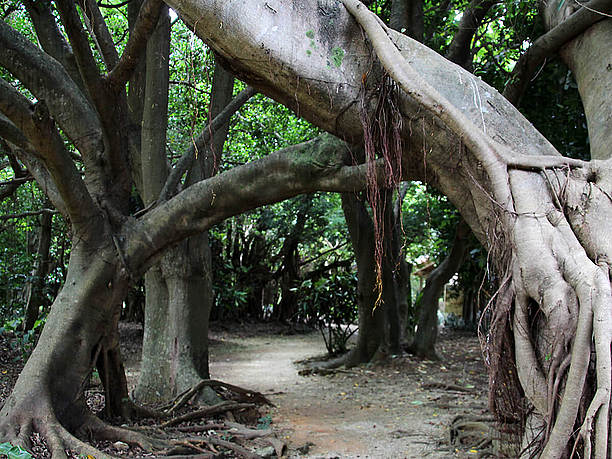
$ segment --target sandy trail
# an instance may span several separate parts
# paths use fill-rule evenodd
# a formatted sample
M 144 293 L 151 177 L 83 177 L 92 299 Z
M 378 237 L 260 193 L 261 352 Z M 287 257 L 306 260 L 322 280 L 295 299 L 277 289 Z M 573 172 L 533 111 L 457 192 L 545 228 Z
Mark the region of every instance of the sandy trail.
M 315 333 L 288 336 L 270 335 L 243 336 L 239 333 L 215 332 L 211 351 L 211 373 L 212 377 L 270 394 L 270 399 L 278 406 L 270 411 L 275 428 L 280 430 L 290 449 L 290 457 L 420 458 L 475 457 L 479 451 L 448 446 L 448 426 L 454 417 L 460 414 L 482 414 L 486 406 L 486 379 L 476 339 L 464 336 L 443 340 L 441 344 L 442 362 L 426 362 L 403 356 L 380 366 L 359 368 L 329 376 L 300 376 L 295 361 L 325 353 L 321 336 Z M 465 388 L 465 392 L 430 387 L 445 384 Z

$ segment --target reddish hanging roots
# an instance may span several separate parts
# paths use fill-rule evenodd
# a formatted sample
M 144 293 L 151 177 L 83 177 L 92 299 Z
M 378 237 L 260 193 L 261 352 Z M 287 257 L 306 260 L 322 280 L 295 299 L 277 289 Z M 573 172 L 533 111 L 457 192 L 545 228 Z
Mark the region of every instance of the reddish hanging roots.
M 372 210 L 375 240 L 376 284 L 377 298 L 375 307 L 379 305 L 382 297 L 382 271 L 384 252 L 384 229 L 385 201 L 381 199 L 381 190 L 398 190 L 402 175 L 401 165 L 402 155 L 402 117 L 397 103 L 398 99 L 398 89 L 396 83 L 386 74 L 374 92 L 377 96 L 375 107 L 371 108 L 371 98 L 367 96 L 365 80 L 362 80 L 360 112 L 360 117 L 364 132 L 365 159 L 367 166 L 366 178 L 367 182 L 367 199 Z M 377 158 L 382 158 L 384 162 L 384 179 L 380 181 L 377 173 L 376 162 Z

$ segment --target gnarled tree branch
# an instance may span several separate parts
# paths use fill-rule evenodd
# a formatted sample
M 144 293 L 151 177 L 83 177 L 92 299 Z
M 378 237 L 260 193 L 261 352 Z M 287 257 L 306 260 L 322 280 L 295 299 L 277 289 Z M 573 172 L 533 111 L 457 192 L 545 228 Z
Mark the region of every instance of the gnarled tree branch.
M 0 20 L 0 64 L 14 75 L 25 87 L 31 91 L 38 100 L 44 100 L 52 116 L 69 139 L 82 154 L 87 170 L 93 173 L 101 168 L 98 159 L 104 150 L 104 145 L 101 126 L 95 111 L 79 88 L 59 62 L 43 52 L 4 22 Z M 97 184 L 91 183 L 93 193 L 100 189 Z
M 280 201 L 299 194 L 317 191 L 357 191 L 365 188 L 366 164 L 351 166 L 351 154 L 344 142 L 325 133 L 308 142 L 291 146 L 248 164 L 239 166 L 191 186 L 143 216 L 129 232 L 126 244 L 126 259 L 132 272 L 142 273 L 165 247 L 184 238 L 205 230 L 211 226 L 229 217 L 266 204 Z M 380 180 L 384 179 L 384 164 L 377 161 L 376 170 Z

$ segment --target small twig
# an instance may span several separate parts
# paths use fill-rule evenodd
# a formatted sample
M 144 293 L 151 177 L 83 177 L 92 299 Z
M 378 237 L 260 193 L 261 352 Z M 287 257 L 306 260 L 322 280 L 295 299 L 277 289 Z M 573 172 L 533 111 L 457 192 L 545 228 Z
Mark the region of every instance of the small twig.
M 2 181 L 0 182 L 0 186 L 9 186 L 21 184 L 27 182 L 34 180 L 34 178 L 30 175 L 23 177 L 18 177 L 11 180 L 6 181 Z
M 130 3 L 133 0 L 125 0 L 125 1 L 115 4 L 103 3 L 102 1 L 98 1 L 98 6 L 104 8 L 120 8 Z
M 343 242 L 345 243 L 339 244 L 320 253 L 302 262 L 300 262 L 300 266 L 302 266 L 312 262 L 322 257 L 331 252 L 333 252 L 345 246 L 350 242 L 348 241 Z
M 434 389 L 438 389 L 459 392 L 469 392 L 467 393 L 474 392 L 470 389 L 457 385 L 453 384 L 437 383 L 429 383 L 427 384 L 423 384 L 421 387 L 426 390 Z

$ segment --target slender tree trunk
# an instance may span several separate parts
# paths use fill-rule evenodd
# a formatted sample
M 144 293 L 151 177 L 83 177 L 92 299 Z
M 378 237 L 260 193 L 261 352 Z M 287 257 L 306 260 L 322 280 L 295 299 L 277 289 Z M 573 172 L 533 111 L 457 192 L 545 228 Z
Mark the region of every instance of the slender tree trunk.
M 469 228 L 462 219 L 458 224 L 450 253 L 428 276 L 420 301 L 419 319 L 416 333 L 411 345 L 409 346 L 408 351 L 420 357 L 435 360 L 439 358 L 435 349 L 438 333 L 438 301 L 445 285 L 457 271 L 465 259 L 468 244 Z
M 40 307 L 45 304 L 43 291 L 44 287 L 45 279 L 49 271 L 50 262 L 49 257 L 49 253 L 51 242 L 53 214 L 44 212 L 40 218 L 40 227 L 38 236 L 37 255 L 31 275 L 25 287 L 26 291 L 26 311 L 23 326 L 24 331 L 31 330 L 39 316 Z M 44 206 L 46 207 L 50 204 L 48 200 Z
M 289 322 L 297 313 L 299 299 L 295 289 L 299 285 L 300 279 L 298 249 L 299 244 L 302 239 L 304 230 L 312 205 L 312 195 L 307 195 L 299 200 L 299 209 L 296 218 L 296 223 L 286 237 L 280 252 L 281 259 L 280 276 L 279 282 L 281 291 L 281 300 L 276 306 L 274 313 L 275 317 L 282 322 Z

